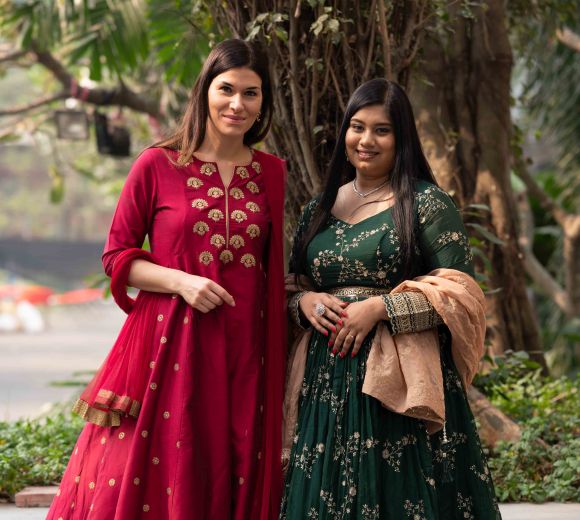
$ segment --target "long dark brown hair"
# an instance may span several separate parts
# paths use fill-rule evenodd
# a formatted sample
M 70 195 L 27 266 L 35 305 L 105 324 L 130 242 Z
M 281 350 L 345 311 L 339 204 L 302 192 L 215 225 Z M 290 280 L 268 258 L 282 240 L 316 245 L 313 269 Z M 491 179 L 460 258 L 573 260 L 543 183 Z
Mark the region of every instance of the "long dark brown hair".
M 359 86 L 352 95 L 347 106 L 330 163 L 327 170 L 325 186 L 311 221 L 298 244 L 294 244 L 293 265 L 289 266 L 293 273 L 305 273 L 308 245 L 329 219 L 340 187 L 355 178 L 356 170 L 346 157 L 345 137 L 352 117 L 360 110 L 368 106 L 379 105 L 384 107 L 393 126 L 395 139 L 395 159 L 393 168 L 388 174 L 395 201 L 392 212 L 395 228 L 401 242 L 400 253 L 404 277 L 408 276 L 416 237 L 414 216 L 415 184 L 417 180 L 424 180 L 437 185 L 431 169 L 424 155 L 417 131 L 412 108 L 408 98 L 403 89 L 396 83 L 383 79 L 373 79 Z
M 263 140 L 267 134 L 271 124 L 273 107 L 270 77 L 267 60 L 258 44 L 238 39 L 229 39 L 223 41 L 214 47 L 208 56 L 200 73 L 193 87 L 189 100 L 182 118 L 176 130 L 170 137 L 155 144 L 154 147 L 161 147 L 177 150 L 179 154 L 177 164 L 182 166 L 190 162 L 195 151 L 199 149 L 205 136 L 209 111 L 208 104 L 208 91 L 211 83 L 215 77 L 233 68 L 249 68 L 261 78 L 262 104 L 260 111 L 260 117 L 244 136 L 244 144 L 250 146 Z

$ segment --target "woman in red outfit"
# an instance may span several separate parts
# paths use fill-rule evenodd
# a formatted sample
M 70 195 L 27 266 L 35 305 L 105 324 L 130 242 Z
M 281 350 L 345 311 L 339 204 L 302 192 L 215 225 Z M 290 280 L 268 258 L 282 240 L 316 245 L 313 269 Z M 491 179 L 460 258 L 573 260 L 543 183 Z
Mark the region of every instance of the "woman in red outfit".
M 230 39 L 213 48 L 196 83 L 182 121 L 174 136 L 143 152 L 132 167 L 119 201 L 102 259 L 116 300 L 129 316 L 109 356 L 74 408 L 88 421 L 79 438 L 47 518 L 52 519 L 128 520 L 140 518 L 182 520 L 277 519 L 281 488 L 280 460 L 282 387 L 284 376 L 283 250 L 282 241 L 284 162 L 250 147 L 265 137 L 271 123 L 272 99 L 266 60 L 251 43 Z M 126 295 L 126 284 L 141 289 L 135 302 Z M 152 253 L 140 249 L 147 234 Z

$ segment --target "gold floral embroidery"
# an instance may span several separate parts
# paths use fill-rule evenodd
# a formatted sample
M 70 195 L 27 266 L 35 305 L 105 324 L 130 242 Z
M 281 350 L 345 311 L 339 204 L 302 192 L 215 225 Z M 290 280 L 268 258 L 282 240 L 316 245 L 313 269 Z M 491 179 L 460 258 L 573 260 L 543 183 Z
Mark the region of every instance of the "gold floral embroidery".
M 231 214 L 231 218 L 237 222 L 238 223 L 240 223 L 247 219 L 247 215 L 244 211 L 238 210 L 234 210 Z
M 200 173 L 204 174 L 205 175 L 210 176 L 216 171 L 216 167 L 214 164 L 210 163 L 204 163 L 200 168 Z
M 243 191 L 239 188 L 235 187 L 235 188 L 230 189 L 230 194 L 234 199 L 239 200 L 244 198 L 244 196 Z
M 191 177 L 187 179 L 187 185 L 188 187 L 192 187 L 196 189 L 200 188 L 204 184 L 202 180 L 197 178 L 198 177 Z
M 254 202 L 249 202 L 246 204 L 246 208 L 255 213 L 260 211 L 260 208 L 258 204 Z
M 246 186 L 249 191 L 254 194 L 256 194 L 260 193 L 260 190 L 258 186 L 255 182 L 249 181 Z
M 236 173 L 238 175 L 243 179 L 245 179 L 249 177 L 249 173 L 246 167 L 242 166 L 241 166 L 237 168 Z
M 222 263 L 226 264 L 232 261 L 233 259 L 233 253 L 229 250 L 225 249 L 227 250 L 222 251 L 219 257 L 219 258 L 222 262 Z
M 194 224 L 193 228 L 193 232 L 201 236 L 205 235 L 205 233 L 209 231 L 209 227 L 208 224 L 202 221 L 199 221 Z
M 210 240 L 210 243 L 214 246 L 218 248 L 220 248 L 224 246 L 226 242 L 226 240 L 224 236 L 220 234 L 213 234 Z
M 251 164 L 252 168 L 259 174 L 261 173 L 261 165 L 259 162 L 255 161 L 254 160 Z
M 213 187 L 209 189 L 207 193 L 208 195 L 214 198 L 218 198 L 224 195 L 224 191 L 221 189 L 217 187 Z
M 233 235 L 230 239 L 229 244 L 236 249 L 238 249 L 246 244 L 242 236 L 235 234 L 237 235 Z
M 252 239 L 260 236 L 260 229 L 258 225 L 254 224 L 251 224 L 247 227 L 246 232 Z
M 208 217 L 216 222 L 224 218 L 224 215 L 222 211 L 218 209 L 213 209 L 208 212 Z
M 199 209 L 203 209 L 207 207 L 208 207 L 208 203 L 206 200 L 202 199 L 194 199 L 191 204 L 191 206 Z
M 240 261 L 245 267 L 250 268 L 248 267 L 253 267 L 256 265 L 256 261 L 255 257 L 251 254 L 247 253 L 248 254 L 244 254 L 241 258 Z
M 208 251 L 203 251 L 199 256 L 199 261 L 205 265 L 209 265 L 214 259 L 212 254 Z

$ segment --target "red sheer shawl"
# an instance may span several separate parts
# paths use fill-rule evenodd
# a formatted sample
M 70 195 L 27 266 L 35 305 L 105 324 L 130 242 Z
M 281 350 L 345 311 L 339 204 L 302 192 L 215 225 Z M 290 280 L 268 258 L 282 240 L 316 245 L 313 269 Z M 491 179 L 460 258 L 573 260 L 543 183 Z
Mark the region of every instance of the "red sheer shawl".
M 111 281 L 111 292 L 116 302 L 128 315 L 113 347 L 102 365 L 73 407 L 73 411 L 89 422 L 102 426 L 120 426 L 121 417 L 127 415 L 137 418 L 148 382 L 149 373 L 148 368 L 149 360 L 153 358 L 153 328 L 149 325 L 153 322 L 157 307 L 157 298 L 150 293 L 148 298 L 138 298 L 134 300 L 128 296 L 126 289 L 131 265 L 134 259 L 143 259 L 153 263 L 157 263 L 149 252 L 135 248 L 122 251 L 115 259 Z

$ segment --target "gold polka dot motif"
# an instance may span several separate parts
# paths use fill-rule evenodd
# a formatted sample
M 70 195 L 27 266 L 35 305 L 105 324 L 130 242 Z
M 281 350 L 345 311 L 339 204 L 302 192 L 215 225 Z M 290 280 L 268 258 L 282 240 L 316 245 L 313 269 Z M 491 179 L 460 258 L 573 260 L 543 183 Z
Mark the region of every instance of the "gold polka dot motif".
M 163 418 L 165 419 L 169 419 L 170 417 L 170 412 L 166 411 L 163 414 Z
M 133 481 L 134 485 L 138 485 L 140 484 L 140 480 L 137 476 Z
M 95 482 L 90 482 L 89 485 L 89 489 L 93 490 L 95 487 Z
M 154 465 L 158 465 L 160 461 L 158 457 L 153 457 L 152 462 Z
M 125 435 L 125 433 L 124 432 L 120 432 L 118 435 L 118 437 L 120 440 L 124 439 Z
M 116 482 L 115 479 L 110 479 L 108 482 L 109 486 L 112 487 L 114 486 Z
M 141 433 L 141 435 L 143 438 L 147 438 L 148 434 L 148 431 L 147 430 L 143 430 Z
M 143 507 L 143 512 L 149 512 L 150 510 L 150 506 L 148 504 L 144 504 Z
M 154 382 L 153 381 L 150 385 L 150 389 L 152 390 L 156 390 L 157 388 L 157 384 Z
M 81 479 L 80 475 L 76 475 L 78 476 L 75 476 L 74 480 L 76 484 L 77 482 L 77 485 L 80 481 L 80 477 Z

